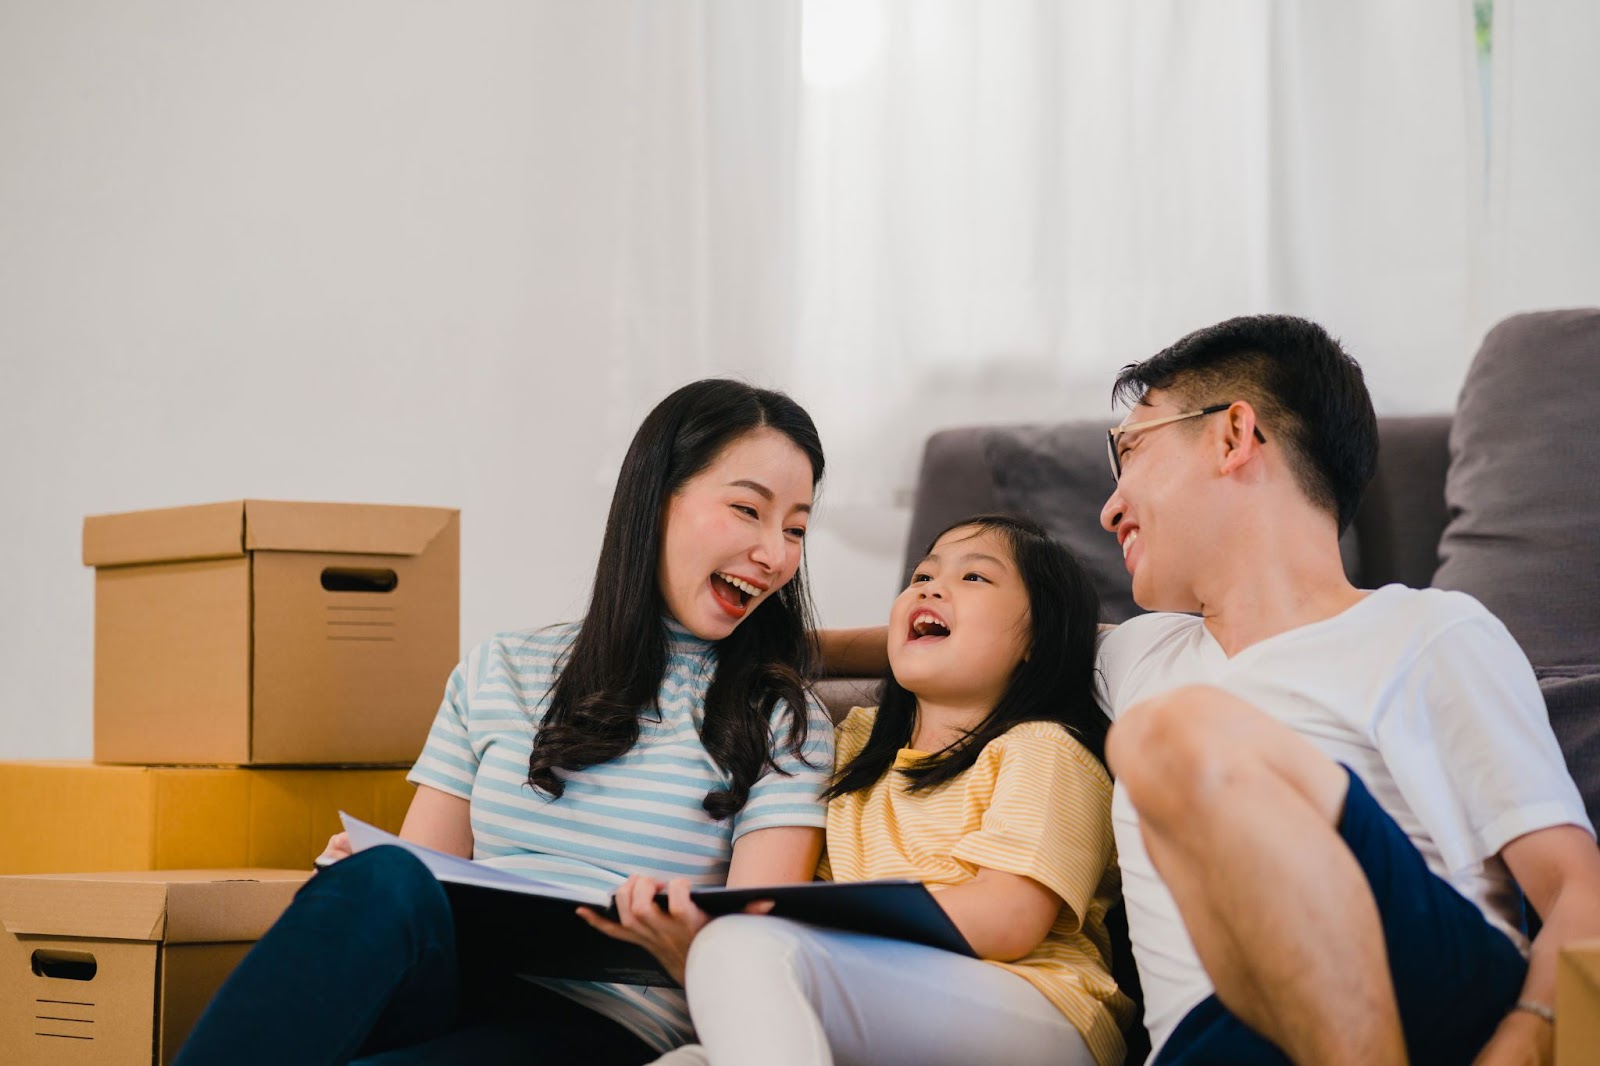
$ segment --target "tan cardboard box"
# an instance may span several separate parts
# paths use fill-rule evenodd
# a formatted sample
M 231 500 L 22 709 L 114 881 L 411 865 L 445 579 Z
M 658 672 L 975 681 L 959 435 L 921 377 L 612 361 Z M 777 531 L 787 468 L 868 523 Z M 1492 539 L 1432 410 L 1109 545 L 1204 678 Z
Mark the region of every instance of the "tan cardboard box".
M 0 1042 L 7 1064 L 43 1065 L 169 1063 L 227 974 L 284 910 L 309 873 L 295 870 L 237 869 L 0 878 Z
M 1590 1066 L 1600 1062 L 1600 940 L 1589 940 L 1565 946 L 1558 960 L 1556 1003 L 1556 1066 Z
M 96 568 L 94 750 L 99 762 L 147 764 L 410 764 L 419 753 L 459 650 L 459 513 L 443 508 L 243 501 L 89 517 L 84 522 L 83 561 Z
M 115 766 L 63 761 L 0 761 L 0 874 L 66 873 L 101 870 L 142 870 L 262 867 L 307 869 L 339 827 L 337 813 L 341 809 L 396 833 L 414 792 L 401 769 L 277 769 Z

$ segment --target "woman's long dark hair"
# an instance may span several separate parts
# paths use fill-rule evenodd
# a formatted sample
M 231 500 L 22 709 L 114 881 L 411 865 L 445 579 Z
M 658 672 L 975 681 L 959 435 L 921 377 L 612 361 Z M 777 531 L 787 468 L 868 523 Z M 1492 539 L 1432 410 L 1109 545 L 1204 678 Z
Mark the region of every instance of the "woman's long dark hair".
M 672 496 L 738 438 L 763 427 L 779 431 L 799 448 L 810 462 L 814 487 L 824 472 L 824 458 L 816 429 L 808 414 L 786 395 L 726 379 L 706 379 L 683 386 L 658 404 L 640 426 L 623 461 L 610 508 L 588 610 L 562 665 L 532 747 L 528 781 L 555 798 L 564 794 L 562 771 L 575 771 L 612 760 L 630 750 L 639 739 L 641 714 L 655 710 L 669 660 L 666 609 L 658 582 L 664 511 Z M 771 716 L 779 700 L 787 704 L 787 747 L 798 756 L 807 738 L 807 680 L 818 657 L 803 558 L 794 578 L 767 599 L 717 644 L 717 669 L 707 691 L 701 738 L 709 754 L 731 778 L 729 788 L 707 793 L 703 809 L 720 821 L 742 808 L 756 779 L 773 763 Z
M 991 712 L 963 738 L 918 765 L 900 770 L 913 792 L 936 788 L 972 767 L 984 746 L 1016 725 L 1034 720 L 1061 724 L 1103 764 L 1109 721 L 1096 702 L 1094 678 L 1100 602 L 1091 578 L 1078 560 L 1033 520 L 1013 514 L 980 514 L 952 524 L 932 539 L 927 552 L 948 532 L 968 527 L 999 533 L 1007 542 L 1028 596 L 1031 634 L 1027 653 Z M 898 683 L 890 671 L 884 681 L 881 700 L 868 741 L 854 758 L 837 772 L 826 795 L 830 799 L 870 787 L 893 767 L 898 751 L 911 743 L 916 723 L 917 697 Z

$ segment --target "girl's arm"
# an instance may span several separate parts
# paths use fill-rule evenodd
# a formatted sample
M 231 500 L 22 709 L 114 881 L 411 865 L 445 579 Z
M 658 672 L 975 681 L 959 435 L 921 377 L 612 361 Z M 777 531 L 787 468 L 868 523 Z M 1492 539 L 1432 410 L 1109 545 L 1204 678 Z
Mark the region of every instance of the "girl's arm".
M 1057 917 L 1063 902 L 1062 898 L 1034 878 L 980 866 L 976 879 L 969 883 L 937 890 L 933 895 L 981 959 L 1012 961 L 1025 957 L 1045 939 Z
M 620 921 L 613 922 L 587 907 L 578 907 L 578 913 L 592 926 L 610 936 L 644 946 L 681 986 L 691 940 L 710 919 L 691 899 L 688 879 L 680 878 L 664 883 L 635 874 L 617 890 L 615 902 Z M 752 887 L 812 880 L 821 851 L 823 832 L 820 828 L 775 827 L 750 831 L 734 843 L 727 883 L 730 887 Z M 669 902 L 665 911 L 655 903 L 655 896 L 665 889 Z

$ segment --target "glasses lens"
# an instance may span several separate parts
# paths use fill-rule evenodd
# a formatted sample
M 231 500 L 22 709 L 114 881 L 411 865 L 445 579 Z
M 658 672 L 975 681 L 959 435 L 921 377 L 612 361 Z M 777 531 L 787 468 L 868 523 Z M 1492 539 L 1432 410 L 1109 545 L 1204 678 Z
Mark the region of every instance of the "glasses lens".
M 1114 432 L 1108 430 L 1107 435 L 1108 458 L 1114 480 L 1120 480 L 1120 465 L 1116 445 L 1116 436 Z

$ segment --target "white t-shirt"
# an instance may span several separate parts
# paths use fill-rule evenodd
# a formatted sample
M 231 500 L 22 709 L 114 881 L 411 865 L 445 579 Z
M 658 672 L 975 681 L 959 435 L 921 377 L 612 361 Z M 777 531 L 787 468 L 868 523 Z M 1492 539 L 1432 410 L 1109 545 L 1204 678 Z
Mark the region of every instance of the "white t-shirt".
M 1293 729 L 1330 758 L 1349 766 L 1417 847 L 1432 871 L 1448 881 L 1526 952 L 1526 939 L 1516 930 L 1518 891 L 1498 853 L 1507 842 L 1534 829 L 1572 823 L 1593 831 L 1559 749 L 1531 666 L 1508 632 L 1478 601 L 1463 593 L 1390 585 L 1375 591 L 1336 617 L 1278 634 L 1228 658 L 1197 616 L 1158 613 L 1134 618 L 1104 635 L 1100 641 L 1101 699 L 1112 719 L 1139 701 L 1187 684 L 1210 684 L 1242 698 Z M 1188 1011 L 1213 992 L 1174 902 L 1146 855 L 1135 813 L 1120 782 L 1114 790 L 1113 819 L 1134 952 L 1145 998 L 1145 1021 L 1157 1052 Z

